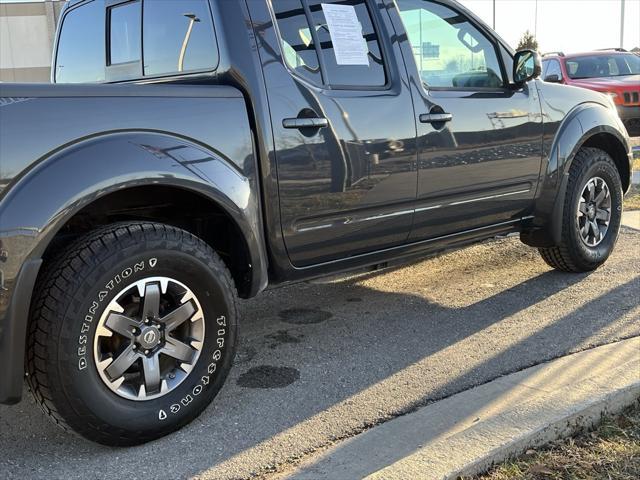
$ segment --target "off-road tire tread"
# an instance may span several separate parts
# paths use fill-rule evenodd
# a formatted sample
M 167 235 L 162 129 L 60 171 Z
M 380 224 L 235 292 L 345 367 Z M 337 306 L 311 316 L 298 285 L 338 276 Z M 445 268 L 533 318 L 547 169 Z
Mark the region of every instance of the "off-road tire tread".
M 614 171 L 618 171 L 613 161 L 607 153 L 597 148 L 589 148 L 585 147 L 578 151 L 570 168 L 566 192 L 564 200 L 562 224 L 561 241 L 559 245 L 548 247 L 542 247 L 538 248 L 540 255 L 547 264 L 553 268 L 562 271 L 572 273 L 578 273 L 592 270 L 600 265 L 594 265 L 587 268 L 578 264 L 576 261 L 578 255 L 576 251 L 576 245 L 572 242 L 568 236 L 568 229 L 571 224 L 571 216 L 575 214 L 572 204 L 572 197 L 571 193 L 577 184 L 581 173 L 591 167 L 593 164 L 604 161 L 610 164 Z
M 46 339 L 51 333 L 57 320 L 65 312 L 59 312 L 59 306 L 64 305 L 69 285 L 83 281 L 79 274 L 84 272 L 85 276 L 94 268 L 113 250 L 147 238 L 157 240 L 159 235 L 166 240 L 177 241 L 204 252 L 209 261 L 209 266 L 230 291 L 232 296 L 231 308 L 234 318 L 238 318 L 237 292 L 231 273 L 217 253 L 205 242 L 188 232 L 165 224 L 146 222 L 122 222 L 99 228 L 77 240 L 64 250 L 41 271 L 34 292 L 34 299 L 31 306 L 26 348 L 26 358 L 27 384 L 37 404 L 53 423 L 65 431 L 78 434 L 95 441 L 111 445 L 130 445 L 142 443 L 157 437 L 147 436 L 141 431 L 132 442 L 131 431 L 125 436 L 123 431 L 114 438 L 114 433 L 107 430 L 110 426 L 91 414 L 79 412 L 69 402 L 66 407 L 73 410 L 72 414 L 81 421 L 69 424 L 56 406 L 52 390 L 61 386 L 51 384 L 52 372 L 56 367 L 56 362 L 48 348 Z M 187 420 L 173 429 L 179 429 Z

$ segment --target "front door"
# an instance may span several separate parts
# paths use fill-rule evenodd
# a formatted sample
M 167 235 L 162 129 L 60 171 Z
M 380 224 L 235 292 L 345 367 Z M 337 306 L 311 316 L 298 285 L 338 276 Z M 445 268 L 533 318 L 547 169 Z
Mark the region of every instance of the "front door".
M 419 176 L 413 240 L 436 237 L 501 223 L 518 221 L 527 214 L 532 205 L 542 160 L 542 121 L 540 104 L 534 80 L 518 89 L 509 83 L 510 53 L 484 28 L 451 3 L 426 0 L 396 0 L 397 10 L 392 7 L 392 17 L 399 32 L 406 32 L 403 50 L 410 75 L 413 79 L 416 116 L 418 121 Z
M 329 0 L 279 0 L 272 2 L 249 2 L 265 77 L 273 126 L 282 229 L 286 247 L 293 265 L 303 267 L 406 243 L 412 225 L 417 179 L 416 167 L 417 153 L 415 145 L 416 128 L 412 100 L 400 51 L 387 12 L 376 1 L 362 0 L 343 1 Z M 260 13 L 270 3 L 269 21 Z

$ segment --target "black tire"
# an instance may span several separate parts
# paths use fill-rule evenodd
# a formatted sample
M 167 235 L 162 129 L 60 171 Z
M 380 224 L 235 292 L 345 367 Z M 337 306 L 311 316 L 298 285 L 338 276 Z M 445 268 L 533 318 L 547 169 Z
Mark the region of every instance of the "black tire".
M 139 444 L 167 435 L 193 420 L 209 405 L 224 383 L 233 361 L 237 331 L 237 295 L 230 272 L 215 252 L 203 241 L 185 231 L 163 224 L 134 222 L 116 224 L 98 229 L 75 242 L 44 269 L 38 280 L 31 311 L 27 348 L 28 384 L 37 402 L 51 419 L 65 430 L 71 430 L 95 442 L 115 446 L 125 446 Z M 107 306 L 135 282 L 151 282 L 155 277 L 174 279 L 190 289 L 203 316 L 196 321 L 201 325 L 202 341 L 195 347 L 192 368 L 172 390 L 161 392 L 157 398 L 139 400 L 124 398 L 109 387 L 98 369 L 94 351 L 98 325 L 107 313 Z M 138 358 L 130 369 L 139 368 L 138 375 L 146 379 L 146 371 L 142 372 L 143 358 Z M 163 355 L 162 360 L 176 370 L 186 365 L 177 359 L 174 367 Z M 183 323 L 185 329 L 191 329 L 195 318 L 187 316 Z M 162 300 L 158 311 L 169 312 L 166 300 Z M 123 373 L 121 378 L 135 378 L 137 374 Z M 137 299 L 142 311 L 146 296 Z M 114 334 L 118 344 L 121 338 Z
M 622 186 L 619 173 L 611 157 L 604 151 L 594 148 L 582 148 L 578 152 L 570 168 L 566 193 L 564 203 L 560 244 L 552 247 L 539 248 L 539 252 L 547 264 L 556 269 L 567 272 L 582 272 L 593 271 L 605 262 L 611 253 L 617 241 L 621 221 L 623 200 Z M 606 184 L 610 193 L 610 218 L 607 230 L 598 244 L 592 246 L 587 244 L 581 236 L 577 210 L 583 190 L 589 181 L 595 178 L 601 178 Z

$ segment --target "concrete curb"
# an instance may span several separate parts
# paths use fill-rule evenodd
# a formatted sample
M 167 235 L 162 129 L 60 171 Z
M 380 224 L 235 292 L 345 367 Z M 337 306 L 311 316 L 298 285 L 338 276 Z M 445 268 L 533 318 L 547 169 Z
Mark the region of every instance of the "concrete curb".
M 623 211 L 622 218 L 621 222 L 623 226 L 637 230 L 640 230 L 640 210 L 633 210 L 629 211 Z
M 528 448 L 539 446 L 597 423 L 605 413 L 616 413 L 637 401 L 640 396 L 640 336 L 626 340 L 570 355 L 509 375 L 427 406 L 415 412 L 392 420 L 336 445 L 298 465 L 294 471 L 283 472 L 280 478 L 311 479 L 342 479 L 363 478 L 384 480 L 414 478 L 427 479 L 454 479 L 462 475 L 474 475 L 484 471 L 494 464 L 523 453 Z
M 584 429 L 590 428 L 596 424 L 606 415 L 618 413 L 637 402 L 640 395 L 640 383 L 605 395 L 599 400 L 587 405 L 583 408 L 578 408 L 572 413 L 558 419 L 554 422 L 539 430 L 514 440 L 482 458 L 470 463 L 458 471 L 443 477 L 444 478 L 456 478 L 463 475 L 467 476 L 479 474 L 485 472 L 492 466 L 522 454 L 528 449 L 545 445 L 554 440 L 570 436 Z

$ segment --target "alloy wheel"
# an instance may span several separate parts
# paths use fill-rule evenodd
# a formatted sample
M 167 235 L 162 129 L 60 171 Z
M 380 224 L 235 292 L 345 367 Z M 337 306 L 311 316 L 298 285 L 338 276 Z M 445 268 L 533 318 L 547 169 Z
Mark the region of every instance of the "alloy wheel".
M 608 230 L 611 217 L 611 196 L 609 188 L 605 180 L 599 177 L 594 177 L 588 181 L 584 187 L 579 199 L 577 211 L 577 224 L 581 239 L 588 247 L 594 247 L 601 243 L 605 237 Z
M 109 304 L 99 320 L 94 341 L 94 359 L 100 377 L 108 388 L 120 396 L 130 400 L 143 401 L 158 398 L 172 391 L 186 379 L 200 356 L 205 336 L 205 322 L 201 305 L 192 291 L 179 281 L 166 277 L 150 277 L 138 281 L 124 288 Z

